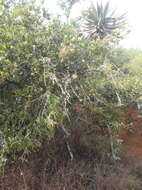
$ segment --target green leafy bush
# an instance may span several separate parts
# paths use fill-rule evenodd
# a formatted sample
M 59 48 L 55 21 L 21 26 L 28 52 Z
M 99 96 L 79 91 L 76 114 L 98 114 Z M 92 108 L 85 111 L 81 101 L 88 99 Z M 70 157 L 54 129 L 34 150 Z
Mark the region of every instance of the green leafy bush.
M 98 115 L 98 121 L 100 126 L 110 126 L 112 135 L 121 125 L 121 121 L 120 112 L 115 109 L 137 98 L 136 87 L 131 93 L 130 91 L 133 86 L 133 80 L 135 76 L 131 77 L 123 72 L 118 67 L 114 67 L 116 60 L 113 56 L 112 51 L 115 46 L 114 41 L 111 35 L 99 40 L 91 39 L 86 37 L 85 33 L 80 25 L 76 20 L 66 23 L 59 17 L 54 17 L 41 7 L 31 2 L 21 1 L 6 5 L 6 1 L 2 1 L 0 11 L 0 103 L 0 152 L 1 158 L 9 157 L 14 158 L 18 151 L 22 156 L 37 149 L 45 139 L 54 137 L 54 127 L 64 125 L 68 122 L 72 123 L 74 120 L 74 115 L 73 111 L 75 102 L 79 102 L 92 113 Z

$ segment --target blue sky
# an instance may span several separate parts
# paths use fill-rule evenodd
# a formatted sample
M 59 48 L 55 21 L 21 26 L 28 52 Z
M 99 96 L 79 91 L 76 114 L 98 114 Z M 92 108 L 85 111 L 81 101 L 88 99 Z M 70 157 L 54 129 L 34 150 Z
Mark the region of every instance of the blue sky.
M 128 48 L 141 48 L 142 50 L 142 1 L 140 0 L 109 0 L 111 4 L 114 9 L 117 9 L 117 12 L 121 14 L 126 13 L 127 13 L 127 18 L 129 25 L 130 32 L 125 39 L 120 43 L 124 46 Z M 49 6 L 50 11 L 55 13 L 57 12 L 58 14 L 59 10 L 57 6 L 57 0 L 46 0 L 45 3 L 48 8 Z M 87 1 L 84 0 L 82 4 L 83 5 L 76 5 L 73 10 L 72 13 L 73 16 L 77 15 L 81 8 L 81 7 L 83 8 L 87 6 L 89 0 Z M 108 0 L 102 0 L 102 2 L 106 2 Z M 95 2 L 95 1 L 96 0 L 92 1 Z

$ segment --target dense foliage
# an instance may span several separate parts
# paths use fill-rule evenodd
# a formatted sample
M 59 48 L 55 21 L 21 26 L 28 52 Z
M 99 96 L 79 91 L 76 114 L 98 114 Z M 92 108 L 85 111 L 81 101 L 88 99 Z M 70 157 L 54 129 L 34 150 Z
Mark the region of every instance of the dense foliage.
M 72 123 L 76 117 L 74 113 L 74 105 L 78 103 L 91 113 L 99 115 L 98 125 L 108 127 L 110 133 L 121 126 L 121 114 L 118 108 L 136 100 L 140 93 L 141 89 L 139 79 L 135 74 L 135 69 L 131 75 L 129 64 L 131 58 L 128 52 L 116 47 L 115 42 L 119 39 L 109 31 L 109 34 L 100 39 L 94 39 L 86 37 L 86 32 L 77 20 L 70 20 L 70 22 L 63 22 L 60 17 L 54 17 L 48 14 L 48 11 L 32 2 L 20 1 L 16 1 L 10 4 L 1 0 L 0 11 L 0 152 L 1 158 L 7 158 L 8 156 L 14 158 L 17 152 L 21 153 L 21 159 L 28 153 L 37 149 L 45 139 L 54 137 L 54 126 L 61 128 L 68 123 Z M 130 65 L 133 67 L 133 60 Z

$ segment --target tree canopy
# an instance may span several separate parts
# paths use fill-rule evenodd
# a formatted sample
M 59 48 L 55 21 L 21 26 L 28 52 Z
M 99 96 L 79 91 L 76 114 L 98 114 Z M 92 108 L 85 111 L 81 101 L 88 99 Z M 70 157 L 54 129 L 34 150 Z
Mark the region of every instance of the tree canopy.
M 74 109 L 75 104 L 78 103 L 82 105 L 93 114 L 97 114 L 102 118 L 98 121 L 101 126 L 111 126 L 111 130 L 115 130 L 121 123 L 119 111 L 116 108 L 126 105 L 134 101 L 140 96 L 141 86 L 138 81 L 140 80 L 135 74 L 131 75 L 129 67 L 125 68 L 123 64 L 129 64 L 129 57 L 127 51 L 126 54 L 117 47 L 118 35 L 114 35 L 113 31 L 119 30 L 124 24 L 124 20 L 123 16 L 115 18 L 112 13 L 108 14 L 109 6 L 108 2 L 104 7 L 102 4 L 97 4 L 97 8 L 93 7 L 82 15 L 83 19 L 87 21 L 86 26 L 91 37 L 86 37 L 86 32 L 78 20 L 74 19 L 69 22 L 63 22 L 60 17 L 51 15 L 41 6 L 31 2 L 21 0 L 12 2 L 2 0 L 0 7 L 0 152 L 1 158 L 15 158 L 16 152 L 22 152 L 20 159 L 38 148 L 46 138 L 54 138 L 55 127 L 61 128 L 67 123 L 71 123 L 75 120 Z

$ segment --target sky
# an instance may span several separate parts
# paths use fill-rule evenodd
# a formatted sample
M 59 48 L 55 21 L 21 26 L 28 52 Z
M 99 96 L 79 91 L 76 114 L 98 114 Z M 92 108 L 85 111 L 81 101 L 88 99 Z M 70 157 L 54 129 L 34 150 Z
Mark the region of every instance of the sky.
M 142 1 L 140 0 L 110 0 L 114 5 L 120 13 L 126 12 L 127 14 L 127 19 L 129 24 L 130 32 L 127 36 L 125 40 L 123 40 L 122 45 L 123 45 L 128 48 L 138 48 L 142 49 Z
M 142 49 L 142 1 L 140 0 L 99 0 L 103 2 L 110 1 L 111 6 L 115 9 L 116 9 L 119 14 L 127 13 L 127 18 L 130 32 L 121 43 L 121 45 L 127 48 L 138 48 Z M 46 0 L 46 4 L 50 11 L 56 13 L 56 12 L 58 13 L 59 12 L 59 8 L 57 6 L 57 0 Z M 75 6 L 72 12 L 72 16 L 74 16 L 78 15 L 79 11 L 80 11 L 81 7 L 83 8 L 87 6 L 88 2 L 86 0 L 86 3 L 84 3 L 81 5 L 77 5 Z M 94 0 L 93 2 L 95 3 L 96 1 Z

